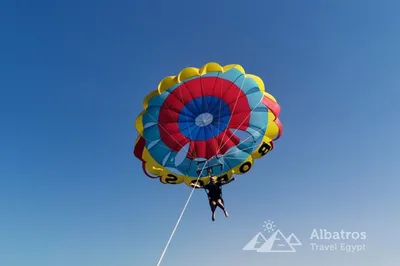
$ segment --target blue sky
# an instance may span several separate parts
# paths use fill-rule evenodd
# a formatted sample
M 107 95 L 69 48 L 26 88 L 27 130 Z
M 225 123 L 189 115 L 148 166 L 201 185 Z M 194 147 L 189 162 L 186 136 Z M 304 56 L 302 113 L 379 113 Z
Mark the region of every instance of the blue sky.
M 255 164 L 253 170 L 225 188 L 224 197 L 231 216 L 228 220 L 218 211 L 216 222 L 212 223 L 204 191 L 196 191 L 161 265 L 166 266 L 202 266 L 210 263 L 229 266 L 292 265 L 390 266 L 399 265 L 397 251 L 399 208 L 399 160 L 400 70 L 400 22 L 398 1 L 310 1 L 139 1 L 45 1 L 4 1 L 0 7 L 0 126 L 0 264 L 14 266 L 143 266 L 156 264 L 190 191 L 189 187 L 163 185 L 144 176 L 140 164 L 132 154 L 136 133 L 133 124 L 142 107 L 142 99 L 166 76 L 175 74 L 185 66 L 200 66 L 210 61 L 226 64 L 237 63 L 263 79 L 269 92 L 277 98 L 282 108 L 281 119 L 285 130 L 273 153 Z M 367 251 L 358 254 L 310 251 L 309 238 L 313 228 L 367 232 Z M 294 232 L 303 243 L 296 254 L 269 254 L 246 252 L 241 250 L 269 218 L 286 234 Z

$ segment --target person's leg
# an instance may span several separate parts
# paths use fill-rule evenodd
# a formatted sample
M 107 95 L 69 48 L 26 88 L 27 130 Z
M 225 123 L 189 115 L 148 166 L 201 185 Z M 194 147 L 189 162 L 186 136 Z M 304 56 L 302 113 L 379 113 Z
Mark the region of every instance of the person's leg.
M 217 206 L 217 202 L 211 199 L 210 198 L 209 202 L 212 213 L 212 221 L 216 220 L 215 219 L 215 211 Z
M 226 209 L 225 208 L 224 204 L 223 199 L 218 199 L 217 202 L 218 207 L 220 207 L 223 211 L 226 217 L 230 216 L 229 215 Z

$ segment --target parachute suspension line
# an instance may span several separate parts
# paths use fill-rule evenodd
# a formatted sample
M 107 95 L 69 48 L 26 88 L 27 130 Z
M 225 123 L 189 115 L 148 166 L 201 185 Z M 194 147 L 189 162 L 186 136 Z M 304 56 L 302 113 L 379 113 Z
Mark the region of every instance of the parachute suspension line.
M 224 158 L 228 159 L 233 158 L 235 157 L 232 156 L 230 156 L 238 152 L 240 152 L 240 150 L 235 150 L 233 151 L 231 150 L 229 151 L 224 154 Z M 253 136 L 250 136 L 246 138 L 239 143 L 239 144 L 243 143 L 249 139 L 253 138 L 251 137 Z M 264 126 L 261 128 L 259 129 L 264 130 L 269 126 L 267 124 L 266 126 Z
M 208 114 L 206 120 L 208 120 L 210 116 L 212 111 L 214 110 L 217 105 L 216 106 L 208 105 L 208 101 L 207 100 L 205 101 Z M 221 109 L 222 102 L 220 99 L 219 103 L 220 107 L 219 106 L 218 123 L 218 132 L 220 127 Z M 221 162 L 218 155 L 218 151 L 214 154 L 213 158 L 214 156 L 220 164 L 221 168 L 221 172 L 223 168 L 223 163 L 221 163 Z M 204 91 L 203 83 L 202 82 L 202 78 L 200 77 L 201 90 L 203 95 L 206 95 Z M 214 140 L 217 136 L 215 135 L 213 129 L 211 128 L 207 128 L 210 130 Z M 213 87 L 213 92 L 215 92 L 216 84 L 217 86 L 217 81 L 215 81 Z M 218 72 L 217 77 L 218 79 L 221 73 L 221 72 Z M 212 170 L 213 172 L 213 168 L 211 168 L 211 172 L 213 176 Z M 210 175 L 210 172 L 208 172 L 208 175 Z M 232 85 L 231 83 L 230 88 Z
M 195 187 L 194 186 L 184 206 L 173 230 L 167 243 L 165 247 L 157 264 L 157 266 L 161 266 L 160 265 L 166 252 L 173 237 L 179 225 L 185 211 L 190 201 L 194 191 L 197 188 Z M 202 174 L 202 172 L 207 164 L 204 164 L 202 170 L 198 176 L 196 182 L 197 183 L 200 178 Z
M 240 89 L 236 97 L 236 100 L 232 111 L 228 121 L 227 124 L 228 127 L 230 123 L 233 115 L 234 115 L 237 104 L 240 97 L 240 92 L 242 89 L 244 82 L 244 80 L 243 80 L 240 86 Z M 225 143 L 219 143 L 218 146 L 217 155 L 229 140 L 228 138 L 228 140 L 224 142 L 224 139 L 226 135 L 226 131 L 224 131 L 223 136 L 220 141 Z M 243 74 L 236 78 L 235 82 L 242 76 L 243 76 Z M 219 113 L 221 113 L 221 108 L 222 106 L 220 104 Z M 221 89 L 221 93 L 222 95 L 222 91 Z M 219 125 L 218 128 L 219 130 Z
M 211 111 L 209 104 L 208 106 L 208 102 L 205 98 L 205 103 L 207 111 L 207 118 L 206 116 L 205 120 L 208 121 L 211 115 L 210 111 Z M 206 95 L 204 91 L 202 78 L 200 75 L 200 85 L 203 98 L 204 97 L 206 97 Z M 216 137 L 212 129 L 208 127 L 206 127 L 210 130 L 213 137 L 214 138 Z M 215 86 L 217 82 L 214 82 L 213 90 L 214 92 Z M 219 71 L 217 77 L 219 77 L 220 72 Z
M 189 124 L 188 116 L 185 112 L 185 115 L 186 125 L 189 131 L 190 139 L 193 139 L 192 132 L 192 130 Z M 183 94 L 181 90 L 180 93 L 181 102 L 184 102 Z M 194 148 L 193 154 L 194 152 L 194 157 L 198 158 L 197 157 L 196 151 Z M 183 80 L 183 85 L 188 89 L 185 82 Z M 189 145 L 186 152 L 189 153 L 190 147 Z M 193 162 L 191 159 L 189 166 L 190 168 Z M 195 117 L 191 117 L 193 121 L 194 119 L 195 121 Z
M 252 110 L 250 112 L 246 117 L 240 124 L 237 129 L 236 129 L 231 133 L 234 134 L 235 134 L 243 124 L 251 115 L 256 109 L 262 101 L 262 97 L 258 102 L 255 108 Z M 228 140 L 224 142 L 222 146 L 222 147 L 227 143 L 228 143 L 229 140 Z M 238 142 L 241 143 L 243 142 Z M 232 152 L 231 154 L 233 154 Z
M 157 125 L 161 127 L 174 141 L 181 147 L 179 148 L 184 148 L 184 146 L 182 146 L 182 144 L 167 131 L 162 125 L 162 124 L 159 123 L 156 118 L 154 118 L 149 112 L 148 115 L 152 118 L 155 123 L 157 123 Z
M 155 117 L 153 117 L 149 112 L 148 114 L 153 121 L 154 122 L 166 132 L 169 137 L 171 137 L 171 139 L 175 141 L 175 142 L 179 147 L 187 152 L 189 152 L 189 147 L 186 148 L 188 149 L 183 149 L 185 148 L 181 143 L 180 141 L 179 141 L 162 126 Z M 166 102 L 163 103 L 166 104 L 168 112 L 169 117 L 173 120 L 174 118 L 172 114 L 171 113 L 171 109 L 168 103 Z M 185 113 L 185 117 L 188 125 L 188 121 L 187 117 L 188 117 Z M 192 132 L 188 126 L 190 135 L 191 135 Z M 158 146 L 166 149 L 168 149 L 162 146 Z M 183 99 L 182 95 L 181 98 L 182 99 Z M 197 157 L 196 154 L 195 157 Z

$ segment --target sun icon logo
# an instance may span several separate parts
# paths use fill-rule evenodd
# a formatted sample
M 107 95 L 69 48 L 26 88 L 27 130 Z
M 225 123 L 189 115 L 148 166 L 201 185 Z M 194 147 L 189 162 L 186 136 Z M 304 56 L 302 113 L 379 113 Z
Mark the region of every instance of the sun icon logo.
M 263 228 L 264 226 L 264 231 L 268 231 L 268 233 L 275 231 L 276 225 L 275 226 L 274 221 L 273 221 L 267 220 L 269 221 L 264 221 Z

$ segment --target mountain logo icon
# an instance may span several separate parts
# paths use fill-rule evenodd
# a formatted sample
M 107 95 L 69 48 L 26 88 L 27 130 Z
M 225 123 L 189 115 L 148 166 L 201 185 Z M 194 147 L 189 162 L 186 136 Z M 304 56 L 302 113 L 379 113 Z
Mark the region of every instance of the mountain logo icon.
M 284 234 L 280 230 L 276 230 L 268 239 L 260 232 L 255 235 L 246 245 L 242 250 L 247 251 L 253 251 L 265 253 L 272 252 L 296 252 L 294 246 L 300 246 L 302 245 L 298 239 L 293 233 L 288 237 L 286 238 Z

